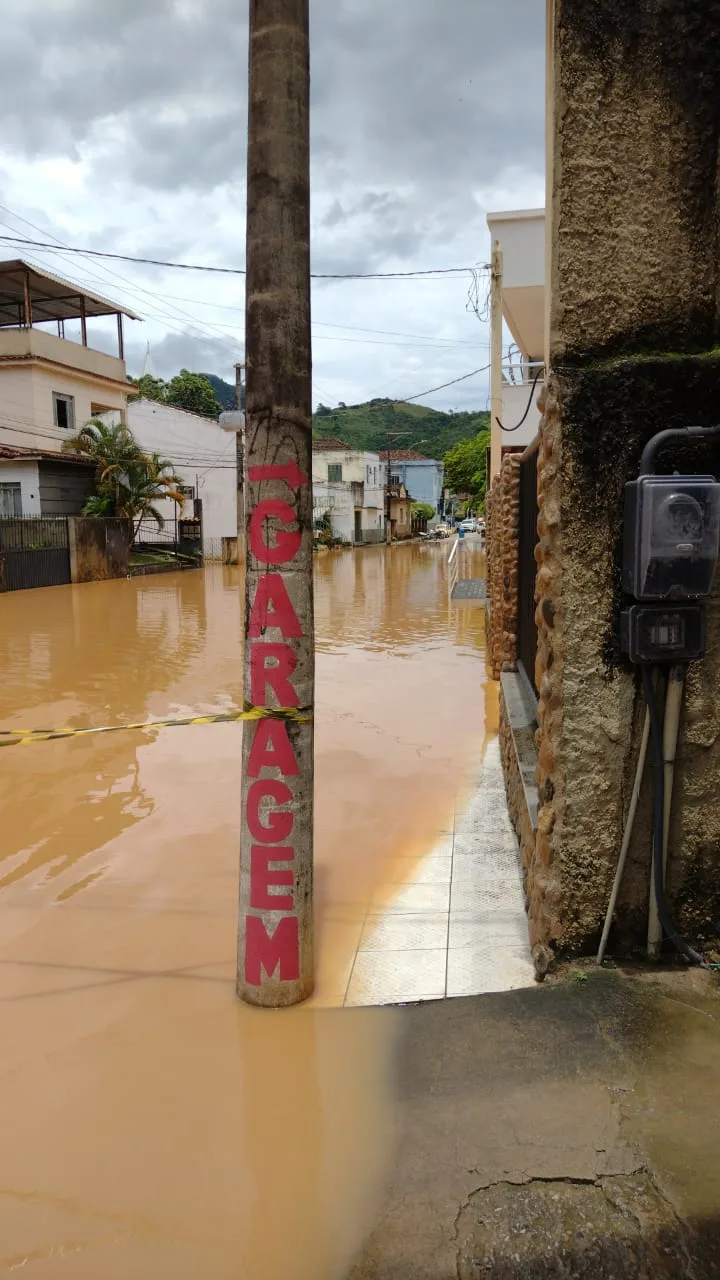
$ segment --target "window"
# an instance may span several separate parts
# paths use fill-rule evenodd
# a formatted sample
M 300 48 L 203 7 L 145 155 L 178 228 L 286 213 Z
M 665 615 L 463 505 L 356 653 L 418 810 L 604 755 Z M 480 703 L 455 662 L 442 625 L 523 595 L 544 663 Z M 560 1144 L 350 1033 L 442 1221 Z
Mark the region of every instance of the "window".
M 179 491 L 186 501 L 193 501 L 195 497 L 195 491 L 194 486 L 184 486 L 180 485 Z
M 62 430 L 73 431 L 75 426 L 74 397 L 59 393 L 53 392 L 53 406 L 54 422 L 56 427 Z
M 22 516 L 21 486 L 19 483 L 0 483 L 0 516 Z
M 390 485 L 400 486 L 400 475 L 390 475 Z
M 328 464 L 328 483 L 342 482 L 342 464 Z
M 369 486 L 371 484 L 372 470 L 369 464 L 366 468 L 366 482 Z

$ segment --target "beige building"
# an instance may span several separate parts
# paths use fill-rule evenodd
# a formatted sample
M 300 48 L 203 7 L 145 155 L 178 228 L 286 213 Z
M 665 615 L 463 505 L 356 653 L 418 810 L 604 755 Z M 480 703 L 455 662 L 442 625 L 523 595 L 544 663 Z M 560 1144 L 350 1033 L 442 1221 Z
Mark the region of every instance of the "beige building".
M 545 209 L 533 209 L 492 213 L 487 218 L 491 239 L 492 265 L 491 319 L 491 477 L 498 476 L 504 453 L 523 450 L 537 435 L 540 423 L 538 400 L 543 384 L 546 333 L 545 242 Z
M 123 317 L 140 319 L 124 307 L 21 260 L 0 262 L 0 445 L 59 453 L 65 440 L 91 418 L 108 411 L 117 411 L 126 418 L 128 387 L 124 355 Z M 88 320 L 113 315 L 117 320 L 117 356 L 92 348 L 88 340 Z M 79 342 L 65 336 L 65 325 L 72 321 L 79 330 Z

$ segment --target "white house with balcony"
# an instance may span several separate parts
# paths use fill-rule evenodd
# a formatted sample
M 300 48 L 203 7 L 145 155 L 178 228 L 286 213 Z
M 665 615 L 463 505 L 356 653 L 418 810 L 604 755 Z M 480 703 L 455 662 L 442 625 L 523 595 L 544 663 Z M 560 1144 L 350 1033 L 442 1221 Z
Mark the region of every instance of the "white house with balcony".
M 487 219 L 492 245 L 491 348 L 491 477 L 498 475 L 504 451 L 524 449 L 537 435 L 540 419 L 537 401 L 541 390 L 545 356 L 545 209 L 489 213 Z
M 61 455 L 63 443 L 91 418 L 113 410 L 125 420 L 129 387 L 124 358 L 123 318 L 140 319 L 124 307 L 20 259 L 0 262 L 0 514 L 75 514 L 92 490 L 92 469 L 84 462 Z M 100 317 L 114 317 L 117 325 L 117 356 L 96 349 L 88 335 L 88 322 Z M 77 333 L 75 339 L 67 335 L 66 326 Z
M 385 499 L 386 467 L 377 453 L 354 450 L 338 439 L 313 439 L 312 458 L 313 518 L 316 525 L 329 512 L 333 535 L 345 543 L 358 545 L 384 542 L 385 538 Z

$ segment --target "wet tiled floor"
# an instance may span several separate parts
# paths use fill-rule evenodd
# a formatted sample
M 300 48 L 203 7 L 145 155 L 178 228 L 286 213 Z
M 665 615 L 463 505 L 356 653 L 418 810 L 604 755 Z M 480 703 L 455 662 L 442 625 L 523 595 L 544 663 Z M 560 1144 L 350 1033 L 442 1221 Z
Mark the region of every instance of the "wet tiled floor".
M 533 967 L 529 949 L 518 846 L 507 811 L 498 744 L 496 739 L 488 745 L 472 796 L 459 804 L 452 831 L 440 833 L 426 856 L 418 861 L 401 859 L 389 869 L 397 877 L 378 887 L 362 925 L 342 1002 L 349 1006 L 388 1004 L 507 990 L 533 985 Z

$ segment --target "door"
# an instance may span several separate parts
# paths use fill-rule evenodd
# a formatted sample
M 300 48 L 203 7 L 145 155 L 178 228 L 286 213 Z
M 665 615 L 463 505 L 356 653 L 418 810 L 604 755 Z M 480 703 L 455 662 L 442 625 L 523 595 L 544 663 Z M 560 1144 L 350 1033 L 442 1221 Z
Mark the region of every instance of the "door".
M 362 543 L 363 539 L 362 536 L 362 511 L 356 509 L 354 513 L 355 523 L 355 530 L 354 539 L 355 543 Z

